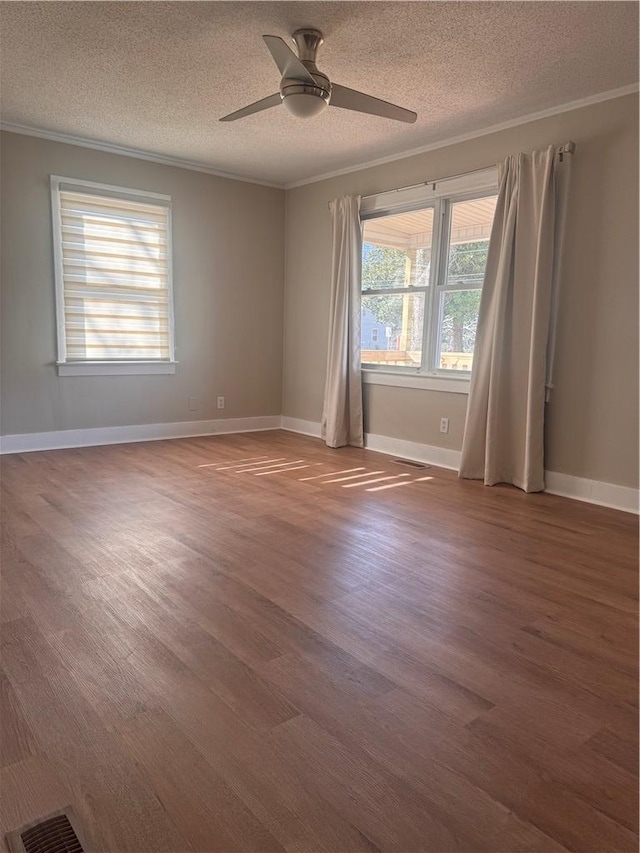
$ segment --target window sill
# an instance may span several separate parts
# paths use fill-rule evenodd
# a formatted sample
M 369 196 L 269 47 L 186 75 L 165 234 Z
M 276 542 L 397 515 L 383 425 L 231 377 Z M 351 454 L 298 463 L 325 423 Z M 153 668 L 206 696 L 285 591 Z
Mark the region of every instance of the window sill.
M 437 391 L 451 393 L 468 394 L 470 383 L 468 376 L 462 377 L 451 377 L 439 375 L 431 375 L 362 368 L 362 379 L 364 384 L 402 387 L 416 389 Z
M 126 362 L 79 362 L 57 363 L 58 376 L 95 376 L 104 375 L 108 376 L 121 375 L 142 375 L 175 374 L 177 362 L 134 361 Z

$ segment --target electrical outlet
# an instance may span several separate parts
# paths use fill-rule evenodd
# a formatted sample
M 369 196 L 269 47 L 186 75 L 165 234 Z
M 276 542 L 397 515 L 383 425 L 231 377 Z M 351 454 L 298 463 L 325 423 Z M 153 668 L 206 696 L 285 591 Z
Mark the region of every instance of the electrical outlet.
M 440 420 L 440 432 L 443 433 L 447 434 L 449 431 L 449 418 L 443 416 Z
M 201 406 L 201 402 L 200 398 L 196 397 L 190 397 L 188 403 L 189 401 L 189 411 L 196 411 L 200 410 Z
M 218 396 L 217 399 L 217 408 L 220 409 L 224 409 L 225 407 L 225 397 L 223 396 Z

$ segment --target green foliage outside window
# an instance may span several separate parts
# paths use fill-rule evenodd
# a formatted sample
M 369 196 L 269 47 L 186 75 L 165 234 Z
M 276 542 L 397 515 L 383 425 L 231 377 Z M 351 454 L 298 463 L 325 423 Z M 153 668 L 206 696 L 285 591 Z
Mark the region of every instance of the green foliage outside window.
M 441 349 L 446 352 L 471 352 L 474 346 L 481 290 L 474 286 L 482 281 L 486 264 L 488 241 L 453 244 L 450 248 L 447 275 L 447 284 L 469 284 L 473 289 L 446 292 L 441 325 Z M 375 317 L 377 321 L 391 328 L 391 336 L 395 337 L 400 332 L 402 321 L 403 296 L 384 293 L 384 289 L 404 287 L 405 281 L 406 251 L 366 243 L 363 252 L 362 279 L 363 289 L 373 289 L 377 294 L 366 299 L 365 306 Z M 417 251 L 413 284 L 428 285 L 429 266 L 426 250 Z

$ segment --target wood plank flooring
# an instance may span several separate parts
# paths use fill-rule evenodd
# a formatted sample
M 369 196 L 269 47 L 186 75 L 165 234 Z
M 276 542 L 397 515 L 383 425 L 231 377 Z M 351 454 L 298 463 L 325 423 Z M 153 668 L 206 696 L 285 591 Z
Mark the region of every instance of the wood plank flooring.
M 356 449 L 329 450 L 317 440 L 279 431 L 16 455 L 3 458 L 2 695 L 2 830 L 6 831 L 71 803 L 97 852 L 380 851 L 530 851 L 637 851 L 637 519 L 630 515 L 550 496 L 458 480 L 453 471 L 408 468 L 383 455 Z

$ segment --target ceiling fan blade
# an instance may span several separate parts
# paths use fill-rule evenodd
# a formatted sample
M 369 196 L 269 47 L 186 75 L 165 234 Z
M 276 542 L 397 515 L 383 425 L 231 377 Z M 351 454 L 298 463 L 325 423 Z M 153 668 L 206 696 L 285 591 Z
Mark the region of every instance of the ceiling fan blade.
M 280 105 L 282 101 L 280 94 L 276 93 L 238 110 L 219 119 L 219 121 L 233 121 L 276 106 Z
M 418 115 L 414 112 L 366 94 L 337 84 L 332 84 L 331 96 L 329 104 L 336 107 L 370 114 L 414 124 Z
M 298 80 L 312 85 L 316 85 L 314 78 L 308 70 L 295 54 L 280 37 L 271 35 L 262 35 L 263 39 L 283 77 Z

